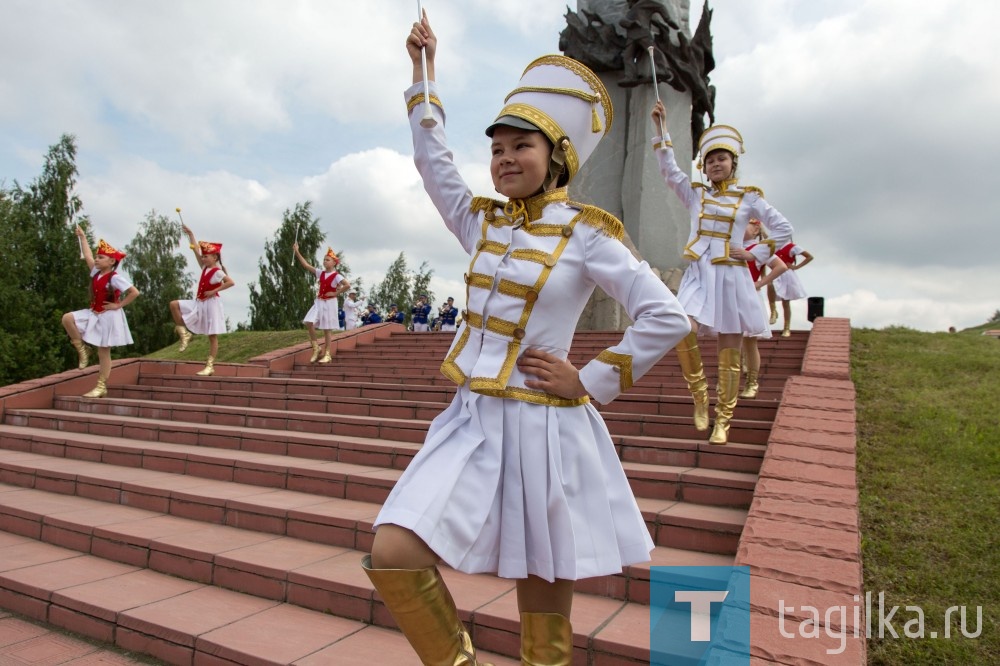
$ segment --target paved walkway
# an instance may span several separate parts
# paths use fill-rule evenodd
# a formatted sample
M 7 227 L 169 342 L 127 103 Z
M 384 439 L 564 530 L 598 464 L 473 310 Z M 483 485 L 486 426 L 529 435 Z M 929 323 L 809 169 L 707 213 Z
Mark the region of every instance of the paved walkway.
M 123 651 L 110 649 L 64 632 L 55 631 L 48 627 L 0 610 L 0 666 L 53 666 L 57 665 L 76 666 L 113 666 L 139 664 L 149 665 L 162 663 L 148 658 L 134 657 Z

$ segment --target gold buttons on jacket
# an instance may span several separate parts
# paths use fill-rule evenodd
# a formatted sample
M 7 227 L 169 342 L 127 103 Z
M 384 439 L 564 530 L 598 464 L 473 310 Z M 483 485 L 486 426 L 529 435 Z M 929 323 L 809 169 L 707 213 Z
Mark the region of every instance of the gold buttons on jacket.
M 562 235 L 567 238 L 571 237 L 573 233 L 573 228 L 569 225 L 564 225 L 561 231 Z
M 470 283 L 470 278 L 467 272 L 466 274 L 463 274 L 463 278 L 465 283 L 468 284 Z
M 554 256 L 550 255 L 545 258 L 544 263 L 545 266 L 551 268 L 555 266 L 556 262 L 556 258 Z
M 484 219 L 488 222 L 492 222 L 494 221 L 496 216 L 494 211 L 490 210 L 491 211 L 487 211 L 484 215 Z
M 536 301 L 538 297 L 538 292 L 534 290 L 528 290 L 525 294 L 525 299 L 527 302 L 532 303 Z
M 519 340 L 523 339 L 525 335 L 525 330 L 519 327 L 514 329 L 513 334 L 512 333 L 514 339 Z

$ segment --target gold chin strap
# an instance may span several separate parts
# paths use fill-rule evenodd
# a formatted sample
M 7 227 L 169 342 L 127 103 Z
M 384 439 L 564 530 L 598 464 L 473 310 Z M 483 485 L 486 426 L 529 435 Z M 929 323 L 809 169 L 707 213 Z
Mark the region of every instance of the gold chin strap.
M 558 185 L 559 179 L 566 170 L 567 151 L 569 150 L 570 142 L 568 137 L 563 137 L 554 145 L 549 164 L 548 177 L 545 186 L 546 190 L 555 189 Z

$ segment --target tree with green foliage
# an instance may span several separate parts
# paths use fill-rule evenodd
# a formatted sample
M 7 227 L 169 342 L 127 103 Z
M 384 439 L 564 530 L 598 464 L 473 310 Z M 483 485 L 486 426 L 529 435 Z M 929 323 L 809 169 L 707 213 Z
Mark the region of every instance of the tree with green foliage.
M 428 262 L 425 260 L 414 275 L 412 293 L 415 301 L 421 294 L 427 295 L 428 299 L 428 303 L 433 305 L 435 294 L 428 286 L 433 275 L 433 269 L 430 268 Z M 432 319 L 434 315 L 434 311 L 432 308 Z
M 90 277 L 80 257 L 80 247 L 73 231 L 75 215 L 83 206 L 74 192 L 77 174 L 75 138 L 64 134 L 56 145 L 51 146 L 45 158 L 41 175 L 25 187 L 15 182 L 13 187 L 0 191 L 0 236 L 5 240 L 0 246 L 0 258 L 6 274 L 0 292 L 0 302 L 4 309 L 3 323 L 0 327 L 0 383 L 7 384 L 62 371 L 77 365 L 77 353 L 68 343 L 61 322 L 63 313 L 85 307 Z M 87 232 L 88 242 L 92 240 L 86 219 L 80 219 L 81 224 Z
M 124 249 L 127 254 L 122 266 L 142 296 L 131 304 L 127 316 L 135 344 L 132 354 L 144 355 L 175 343 L 174 324 L 170 316 L 169 301 L 192 298 L 193 279 L 186 273 L 187 259 L 178 250 L 182 235 L 180 224 L 152 210 L 139 225 L 139 232 Z
M 311 202 L 307 202 L 284 212 L 282 224 L 275 232 L 273 240 L 265 242 L 265 257 L 258 260 L 259 278 L 258 283 L 250 283 L 250 315 L 249 330 L 288 330 L 301 327 L 303 318 L 316 296 L 316 279 L 302 268 L 295 259 L 292 246 L 297 240 L 300 252 L 311 265 L 321 267 L 323 262 L 317 260 L 315 256 L 325 254 L 325 236 L 319 227 L 319 220 L 312 215 Z M 341 260 L 337 270 L 346 278 L 350 273 L 350 268 L 341 254 L 335 250 Z
M 406 323 L 410 323 L 411 317 L 410 310 L 417 297 L 421 294 L 428 294 L 429 302 L 433 302 L 433 293 L 428 288 L 433 271 L 425 260 L 421 265 L 416 274 L 408 269 L 405 252 L 401 253 L 388 268 L 384 279 L 375 287 L 370 295 L 369 301 L 377 304 L 380 312 L 384 313 L 388 311 L 390 305 L 394 303 L 406 314 Z

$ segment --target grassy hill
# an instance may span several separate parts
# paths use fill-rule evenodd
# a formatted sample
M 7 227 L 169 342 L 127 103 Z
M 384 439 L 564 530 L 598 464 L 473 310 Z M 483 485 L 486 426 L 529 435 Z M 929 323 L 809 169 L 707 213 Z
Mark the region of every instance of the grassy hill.
M 1000 409 L 1000 340 L 980 335 L 986 325 L 957 334 L 920 332 L 901 328 L 852 330 L 852 376 L 857 389 L 858 443 L 858 474 L 865 589 L 874 595 L 885 591 L 886 615 L 893 604 L 901 606 L 892 623 L 900 638 L 878 637 L 878 611 L 873 611 L 873 637 L 869 643 L 869 664 L 1000 664 L 1000 633 L 997 626 L 1000 609 Z M 976 607 L 982 607 L 982 629 L 977 638 L 965 638 L 960 631 L 958 611 L 951 616 L 950 638 L 945 640 L 945 610 L 954 606 L 967 606 L 966 633 L 976 633 Z M 924 638 L 904 637 L 903 626 L 913 619 L 911 635 L 917 632 L 917 613 L 904 607 L 920 607 L 924 615 Z
M 289 331 L 238 331 L 219 336 L 219 349 L 216 361 L 224 363 L 246 363 L 249 359 L 267 352 L 307 342 L 309 338 L 307 333 L 303 328 Z M 182 353 L 178 351 L 179 342 L 150 354 L 146 358 L 165 360 L 203 360 L 208 356 L 209 345 L 207 336 L 195 336 L 186 350 Z

